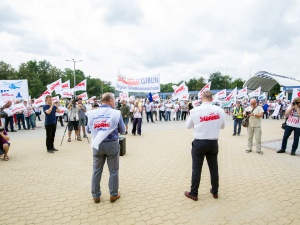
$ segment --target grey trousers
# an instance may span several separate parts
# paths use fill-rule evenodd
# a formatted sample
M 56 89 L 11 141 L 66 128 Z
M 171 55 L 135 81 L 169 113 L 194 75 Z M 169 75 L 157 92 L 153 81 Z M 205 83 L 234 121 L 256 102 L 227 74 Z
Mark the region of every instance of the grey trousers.
M 252 150 L 253 144 L 253 138 L 255 135 L 256 143 L 256 150 L 257 152 L 261 151 L 261 135 L 262 137 L 261 127 L 250 127 L 250 124 L 247 128 L 248 136 L 248 150 Z
M 93 167 L 92 186 L 91 190 L 93 198 L 97 198 L 101 196 L 100 183 L 102 175 L 103 169 L 106 160 L 107 158 L 107 162 L 109 170 L 110 175 L 108 184 L 111 197 L 112 196 L 117 196 L 118 194 L 119 182 L 119 152 L 120 148 L 118 140 L 114 141 L 108 142 L 101 142 L 98 149 L 93 148 Z

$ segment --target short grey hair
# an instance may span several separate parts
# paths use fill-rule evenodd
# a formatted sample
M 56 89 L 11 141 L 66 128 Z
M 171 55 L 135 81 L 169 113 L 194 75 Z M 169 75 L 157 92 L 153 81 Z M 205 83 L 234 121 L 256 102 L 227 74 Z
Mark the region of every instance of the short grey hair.
M 110 100 L 114 100 L 114 94 L 109 92 L 108 92 L 106 93 L 105 93 L 102 95 L 101 102 L 109 102 Z
M 212 100 L 212 95 L 211 91 L 207 90 L 206 90 L 202 93 L 202 97 L 203 99 Z

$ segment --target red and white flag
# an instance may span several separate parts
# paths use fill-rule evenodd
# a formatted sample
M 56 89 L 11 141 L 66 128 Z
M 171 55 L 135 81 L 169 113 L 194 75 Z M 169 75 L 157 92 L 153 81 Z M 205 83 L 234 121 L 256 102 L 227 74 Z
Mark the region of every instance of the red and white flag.
M 213 102 L 218 102 L 222 99 L 226 98 L 226 89 L 225 89 L 223 90 L 222 90 L 216 93 L 213 97 Z
M 127 100 L 129 96 L 128 93 L 129 92 L 123 92 L 119 94 L 119 98 L 122 100 Z
M 160 102 L 160 98 L 158 94 L 153 94 L 152 97 L 153 101 L 156 102 Z
M 198 99 L 201 99 L 202 97 L 202 93 L 207 90 L 210 90 L 211 86 L 211 82 L 210 82 L 204 86 L 199 92 L 198 95 Z
M 189 100 L 189 93 L 185 93 L 187 94 L 182 94 L 180 98 L 178 99 L 181 101 L 185 101 Z
M 237 86 L 236 88 L 232 90 L 232 91 L 225 99 L 226 102 L 231 101 L 231 103 L 234 103 L 235 105 L 236 101 L 237 90 Z
M 180 99 L 182 95 L 188 94 L 188 88 L 185 84 L 185 82 L 182 82 L 178 87 L 174 86 L 172 86 L 174 90 L 174 93 L 172 95 L 172 100 L 179 99 Z
M 42 97 L 35 99 L 33 104 L 34 106 L 38 106 L 45 105 L 45 99 L 42 95 Z
M 47 84 L 47 89 L 52 92 L 55 91 L 56 91 L 56 92 L 61 90 L 62 88 L 62 86 L 61 79 L 58 79 L 58 80 L 48 85 Z
M 72 98 L 73 94 L 73 90 L 67 89 L 65 90 L 63 90 L 60 92 L 61 98 Z
M 85 92 L 81 94 L 76 97 L 83 99 L 81 100 L 87 100 L 88 98 L 87 92 Z
M 61 84 L 61 89 L 70 89 L 70 80 L 67 81 Z
M 247 97 L 248 93 L 247 95 L 247 86 L 243 88 L 244 89 L 239 90 L 237 94 L 237 98 L 242 98 Z
M 250 98 L 253 97 L 258 97 L 262 94 L 260 94 L 261 90 L 261 87 L 258 88 L 254 91 L 248 94 Z
M 56 96 L 52 98 L 52 102 L 59 102 L 59 96 Z
M 48 89 L 46 91 L 42 93 L 39 97 L 40 98 L 43 96 L 51 95 L 52 92 Z
M 292 97 L 292 102 L 295 98 L 300 97 L 300 89 L 298 88 L 293 88 Z
M 86 81 L 86 79 L 82 81 L 75 86 L 73 88 L 74 91 L 80 91 L 78 90 L 86 91 L 87 86 Z
M 22 103 L 18 103 L 20 104 L 15 104 L 10 107 L 11 108 L 4 109 L 4 110 L 8 115 L 9 116 L 14 115 L 16 112 L 25 110 L 26 108 L 24 104 Z

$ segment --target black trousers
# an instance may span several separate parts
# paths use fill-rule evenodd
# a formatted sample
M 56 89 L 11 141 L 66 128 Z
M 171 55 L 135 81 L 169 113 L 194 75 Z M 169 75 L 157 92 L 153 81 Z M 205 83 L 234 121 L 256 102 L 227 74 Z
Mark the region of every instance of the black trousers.
M 181 111 L 181 120 L 186 120 L 187 111 Z
M 218 164 L 217 158 L 218 152 L 218 141 L 216 140 L 199 140 L 195 139 L 192 143 L 192 152 L 191 150 L 192 158 L 192 176 L 191 189 L 190 194 L 193 196 L 198 196 L 198 191 L 200 183 L 202 167 L 205 156 L 209 167 L 211 181 L 212 191 L 215 194 L 219 193 L 218 192 L 219 185 Z
M 49 125 L 45 125 L 46 131 L 46 144 L 47 150 L 50 150 L 54 148 L 54 141 L 56 130 L 56 124 L 53 124 Z

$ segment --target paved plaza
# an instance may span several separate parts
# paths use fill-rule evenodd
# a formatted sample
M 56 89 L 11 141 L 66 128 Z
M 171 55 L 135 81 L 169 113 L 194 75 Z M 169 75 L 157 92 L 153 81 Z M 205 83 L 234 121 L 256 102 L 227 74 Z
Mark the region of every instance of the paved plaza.
M 54 146 L 60 150 L 54 154 L 46 153 L 45 140 L 45 130 L 41 128 L 29 131 L 23 130 L 9 134 L 11 141 L 10 159 L 7 163 L 1 159 L 0 164 L 1 177 L 0 181 L 0 224 L 213 224 L 300 224 L 300 164 L 299 149 L 294 157 L 289 154 L 277 154 L 283 133 L 280 127 L 283 120 L 263 120 L 262 131 L 263 150 L 264 155 L 257 154 L 254 148 L 252 153 L 246 153 L 246 130 L 242 129 L 241 136 L 232 136 L 233 124 L 231 117 L 226 116 L 226 129 L 221 131 L 219 142 L 219 164 L 220 180 L 219 199 L 214 199 L 209 192 L 210 186 L 210 180 L 208 168 L 205 161 L 203 168 L 198 201 L 194 202 L 184 196 L 184 191 L 189 191 L 191 179 L 191 154 L 192 130 L 187 130 L 183 121 L 147 123 L 145 119 L 142 128 L 142 136 L 126 135 L 127 147 L 127 154 L 120 158 L 120 187 L 121 197 L 116 203 L 110 203 L 108 187 L 108 170 L 105 164 L 101 185 L 102 193 L 100 204 L 95 204 L 90 193 L 92 169 L 92 153 L 86 138 L 81 142 L 74 140 L 74 133 L 70 144 L 65 136 L 62 146 L 60 145 L 64 131 L 64 127 L 58 126 Z M 288 151 L 292 143 L 289 140 Z M 43 126 L 43 122 L 37 124 Z

